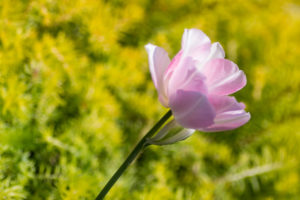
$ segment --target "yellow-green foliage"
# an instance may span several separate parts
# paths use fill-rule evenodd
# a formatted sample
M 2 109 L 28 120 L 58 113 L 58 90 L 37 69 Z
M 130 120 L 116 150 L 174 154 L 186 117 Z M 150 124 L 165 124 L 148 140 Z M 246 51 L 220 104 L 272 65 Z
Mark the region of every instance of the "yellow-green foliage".
M 239 101 L 244 101 L 252 115 L 251 121 L 243 127 L 226 133 L 197 133 L 185 141 L 174 145 L 148 148 L 125 173 L 109 194 L 107 199 L 159 199 L 170 200 L 195 199 L 300 199 L 300 147 L 300 70 L 299 66 L 300 6 L 297 0 L 240 0 L 232 1 L 200 0 L 175 0 L 171 1 L 155 0 L 129 1 L 113 0 L 0 0 L 0 200 L 28 199 L 33 200 L 46 199 L 50 200 L 63 199 L 74 200 L 93 199 L 135 144 L 142 136 L 166 110 L 158 102 L 156 92 L 150 77 L 144 45 L 149 42 L 162 46 L 173 56 L 180 48 L 180 41 L 184 28 L 199 28 L 209 35 L 213 41 L 219 41 L 223 46 L 228 57 L 247 73 L 248 85 L 236 95 Z

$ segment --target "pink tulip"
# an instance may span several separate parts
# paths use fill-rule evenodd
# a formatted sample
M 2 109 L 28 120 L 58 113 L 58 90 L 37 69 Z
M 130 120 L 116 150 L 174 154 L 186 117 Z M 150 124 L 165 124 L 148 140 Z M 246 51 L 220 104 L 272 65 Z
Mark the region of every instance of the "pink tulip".
M 149 58 L 149 65 L 152 78 L 158 93 L 159 99 L 162 105 L 171 109 L 176 122 L 183 127 L 189 129 L 195 129 L 207 132 L 214 132 L 234 129 L 243 125 L 250 120 L 250 114 L 244 110 L 245 105 L 236 101 L 235 97 L 227 96 L 246 86 L 246 77 L 243 71 L 239 69 L 236 64 L 224 58 L 225 54 L 222 47 L 219 43 L 211 43 L 210 39 L 202 31 L 195 29 L 185 29 L 182 39 L 181 49 L 174 58 L 170 60 L 166 51 L 160 47 L 150 44 L 145 45 Z

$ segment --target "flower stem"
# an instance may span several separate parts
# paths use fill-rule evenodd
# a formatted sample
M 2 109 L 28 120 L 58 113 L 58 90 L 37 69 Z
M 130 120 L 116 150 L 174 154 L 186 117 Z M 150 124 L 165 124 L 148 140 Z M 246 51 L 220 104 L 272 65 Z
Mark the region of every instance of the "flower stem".
M 119 168 L 107 183 L 101 191 L 96 198 L 96 200 L 103 200 L 104 198 L 111 188 L 123 173 L 136 157 L 143 149 L 147 144 L 147 140 L 151 138 L 159 129 L 172 115 L 172 113 L 170 109 L 150 130 L 148 132 L 139 142 L 130 154 Z

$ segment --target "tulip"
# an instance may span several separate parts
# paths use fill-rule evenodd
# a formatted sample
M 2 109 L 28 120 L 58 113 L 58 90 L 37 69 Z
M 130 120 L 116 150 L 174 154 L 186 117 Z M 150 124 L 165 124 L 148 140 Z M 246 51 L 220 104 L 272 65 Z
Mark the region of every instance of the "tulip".
M 171 109 L 153 126 L 139 142 L 123 163 L 106 184 L 96 198 L 96 200 L 102 200 L 120 177 L 141 151 L 146 147 L 152 144 L 160 145 L 171 144 L 186 139 L 197 130 L 208 132 L 224 131 L 234 129 L 248 122 L 250 118 L 250 114 L 245 111 L 245 105 L 236 101 L 235 97 L 227 96 L 246 86 L 246 78 L 244 72 L 240 70 L 236 64 L 224 58 L 225 54 L 220 44 L 216 43 L 211 44 L 210 40 L 202 31 L 195 29 L 186 29 L 183 34 L 181 50 L 177 54 L 171 62 L 166 51 L 161 48 L 151 44 L 145 45 L 149 58 L 149 65 L 152 78 L 155 86 L 158 92 L 159 99 L 162 105 Z M 169 120 L 173 113 L 174 119 Z
M 190 135 L 193 130 L 198 130 L 206 132 L 215 132 L 229 130 L 237 128 L 248 122 L 250 118 L 250 114 L 244 110 L 246 105 L 239 103 L 233 96 L 227 96 L 243 88 L 246 84 L 246 77 L 243 71 L 239 69 L 237 65 L 231 61 L 224 58 L 225 54 L 223 48 L 218 42 L 212 43 L 206 34 L 197 29 L 185 29 L 182 39 L 181 45 L 181 49 L 171 61 L 167 52 L 162 48 L 149 43 L 145 47 L 148 53 L 149 65 L 152 79 L 157 90 L 159 99 L 162 105 L 171 109 L 174 116 L 174 120 L 170 122 L 169 127 L 177 127 L 179 125 L 187 129 L 185 136 L 179 139 L 184 139 Z M 166 135 L 167 130 L 161 132 Z M 177 132 L 182 134 L 182 130 Z M 161 139 L 160 135 L 156 136 Z

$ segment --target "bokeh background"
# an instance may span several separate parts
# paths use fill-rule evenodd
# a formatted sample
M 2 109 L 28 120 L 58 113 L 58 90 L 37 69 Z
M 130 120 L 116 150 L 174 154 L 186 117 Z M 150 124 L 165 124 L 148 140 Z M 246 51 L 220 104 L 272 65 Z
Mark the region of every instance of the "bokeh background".
M 232 1 L 200 0 L 174 0 L 170 1 L 156 0 L 126 1 L 114 0 L 0 0 L 0 200 L 7 200 L 61 200 L 78 200 L 93 199 L 142 136 L 167 111 L 160 104 L 149 74 L 147 56 L 144 45 L 149 42 L 164 47 L 172 58 L 180 48 L 181 38 L 184 28 L 200 28 L 214 41 L 219 41 L 225 49 L 226 57 L 236 62 L 248 77 L 248 85 L 236 94 L 237 99 L 244 102 L 252 116 L 251 122 L 234 131 L 215 133 L 197 133 L 183 142 L 162 147 L 151 146 L 130 167 L 110 192 L 107 199 L 127 200 L 132 199 L 152 200 L 213 199 L 300 199 L 300 68 L 299 63 L 300 5 L 298 0 L 238 0 Z

